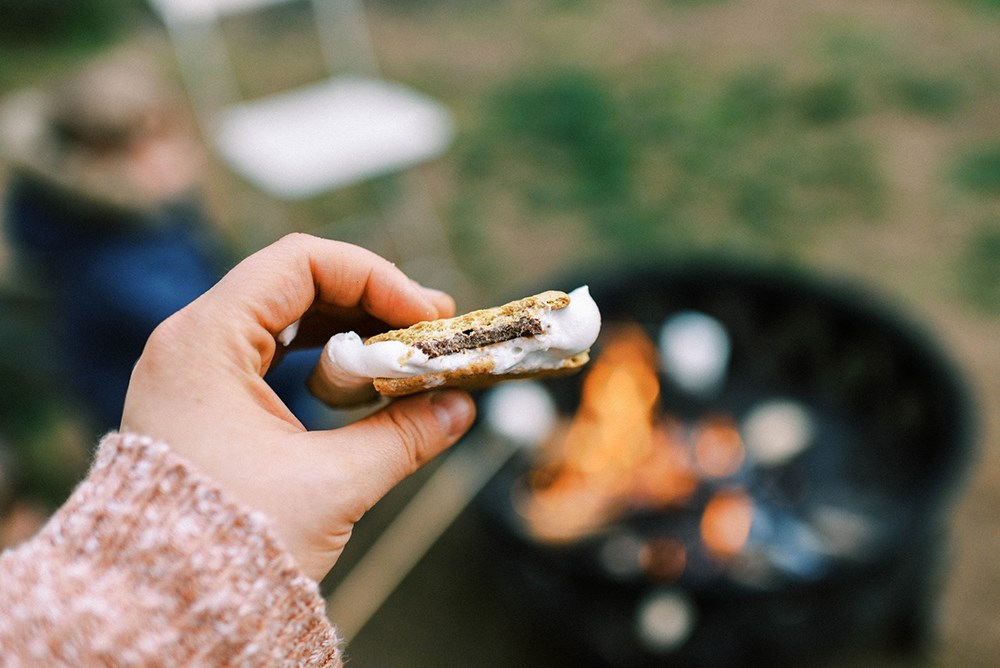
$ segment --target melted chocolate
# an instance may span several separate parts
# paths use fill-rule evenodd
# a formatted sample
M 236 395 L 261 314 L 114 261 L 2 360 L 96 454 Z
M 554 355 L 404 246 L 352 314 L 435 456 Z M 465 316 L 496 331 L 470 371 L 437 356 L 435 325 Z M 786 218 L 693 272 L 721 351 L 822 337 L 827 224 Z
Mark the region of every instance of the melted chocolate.
M 532 336 L 544 333 L 541 323 L 537 318 L 523 317 L 516 321 L 486 328 L 478 328 L 463 331 L 446 339 L 418 342 L 413 345 L 431 358 L 501 342 L 524 336 Z

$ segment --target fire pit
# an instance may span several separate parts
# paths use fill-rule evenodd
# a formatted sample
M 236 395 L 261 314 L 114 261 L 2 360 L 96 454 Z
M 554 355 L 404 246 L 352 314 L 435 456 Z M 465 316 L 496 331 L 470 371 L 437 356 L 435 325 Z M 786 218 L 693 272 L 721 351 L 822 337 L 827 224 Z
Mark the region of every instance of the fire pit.
M 604 315 L 604 328 L 583 374 L 543 384 L 507 384 L 482 397 L 483 419 L 473 438 L 514 440 L 532 444 L 493 480 L 478 500 L 503 551 L 494 553 L 506 591 L 544 627 L 562 636 L 568 649 L 607 665 L 722 665 L 821 661 L 848 647 L 878 641 L 913 650 L 929 637 L 945 538 L 945 516 L 971 449 L 971 414 L 963 386 L 944 356 L 919 330 L 860 292 L 782 273 L 707 263 L 672 264 L 566 282 L 587 282 Z

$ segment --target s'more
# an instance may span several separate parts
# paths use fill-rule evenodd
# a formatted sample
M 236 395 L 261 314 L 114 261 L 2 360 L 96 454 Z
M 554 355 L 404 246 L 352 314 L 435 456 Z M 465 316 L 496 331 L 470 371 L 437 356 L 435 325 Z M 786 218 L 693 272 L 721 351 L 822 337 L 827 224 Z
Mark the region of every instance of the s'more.
M 401 396 L 425 390 L 446 387 L 483 388 L 504 380 L 548 377 L 574 373 L 589 361 L 589 351 L 600 333 L 601 315 L 586 285 L 568 293 L 556 290 L 550 290 L 495 307 L 478 310 L 454 317 L 421 322 L 406 328 L 388 331 L 363 340 L 356 332 L 337 333 L 327 342 L 310 383 L 313 393 L 333 406 L 357 404 L 378 394 L 389 397 Z

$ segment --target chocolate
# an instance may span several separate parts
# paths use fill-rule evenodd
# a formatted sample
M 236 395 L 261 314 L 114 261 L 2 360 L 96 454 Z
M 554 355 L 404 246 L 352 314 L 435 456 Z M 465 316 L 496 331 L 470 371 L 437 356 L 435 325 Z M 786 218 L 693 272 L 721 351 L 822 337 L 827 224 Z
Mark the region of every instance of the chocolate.
M 515 338 L 542 334 L 543 330 L 540 320 L 536 318 L 523 317 L 515 321 L 489 327 L 466 330 L 448 338 L 440 340 L 415 342 L 414 346 L 431 358 L 510 340 Z

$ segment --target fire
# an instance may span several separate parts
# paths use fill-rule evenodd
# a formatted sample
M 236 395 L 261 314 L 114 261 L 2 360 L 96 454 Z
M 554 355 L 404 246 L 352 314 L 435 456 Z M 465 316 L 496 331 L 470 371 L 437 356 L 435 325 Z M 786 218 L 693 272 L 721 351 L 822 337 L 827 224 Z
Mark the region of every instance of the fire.
M 595 535 L 632 512 L 676 510 L 681 530 L 674 534 L 665 529 L 672 524 L 659 525 L 647 535 L 634 534 L 620 526 L 626 539 L 606 542 L 617 568 L 627 573 L 632 568 L 658 583 L 677 582 L 695 561 L 728 562 L 746 551 L 756 509 L 741 474 L 750 463 L 741 425 L 734 416 L 712 413 L 690 423 L 671 416 L 660 408 L 659 358 L 657 349 L 641 327 L 633 324 L 606 331 L 604 348 L 583 377 L 580 403 L 575 417 L 559 426 L 540 452 L 541 461 L 529 473 L 514 500 L 530 531 L 539 540 L 560 543 Z
M 663 507 L 686 500 L 697 486 L 698 482 L 682 446 L 674 436 L 675 427 L 662 418 L 658 409 L 660 389 L 657 373 L 657 352 L 654 345 L 638 325 L 621 326 L 610 338 L 599 359 L 594 362 L 583 383 L 579 409 L 571 424 L 549 446 L 556 455 L 529 480 L 530 493 L 522 510 L 536 536 L 551 541 L 573 540 L 591 532 L 632 507 Z
M 746 492 L 738 490 L 725 490 L 716 493 L 706 505 L 701 522 L 702 539 L 706 547 L 712 555 L 722 558 L 730 558 L 738 554 L 747 542 L 752 522 L 753 510 L 752 500 Z
M 692 469 L 690 459 L 683 442 L 679 426 L 667 421 L 660 421 L 653 430 L 652 448 L 643 461 L 632 471 L 629 495 L 633 506 L 658 508 L 682 503 L 693 494 L 698 485 L 698 480 Z
M 632 471 L 649 455 L 652 448 L 656 405 L 659 397 L 659 383 L 656 373 L 656 350 L 640 328 L 632 326 L 620 331 L 607 347 L 583 384 L 580 408 L 567 434 L 566 464 L 569 469 L 575 469 L 593 485 L 612 492 L 617 491 L 629 481 L 622 476 Z

